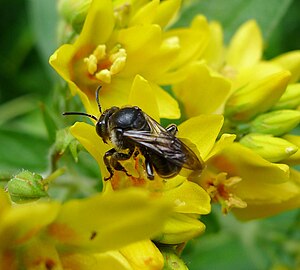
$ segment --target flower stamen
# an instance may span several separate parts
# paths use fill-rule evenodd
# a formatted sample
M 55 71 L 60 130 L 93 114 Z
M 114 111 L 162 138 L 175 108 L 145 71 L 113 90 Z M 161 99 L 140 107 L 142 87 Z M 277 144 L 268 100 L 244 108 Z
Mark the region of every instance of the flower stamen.
M 247 207 L 247 203 L 240 198 L 235 195 L 232 189 L 234 189 L 234 186 L 242 180 L 240 177 L 231 177 L 227 178 L 227 174 L 225 173 L 220 173 L 208 181 L 207 182 L 206 191 L 208 192 L 213 201 L 218 202 L 221 204 L 222 208 L 222 213 L 227 214 L 230 209 L 235 207 L 236 208 L 243 208 Z
M 112 76 L 121 72 L 125 66 L 126 62 L 127 56 L 126 50 L 118 45 L 117 45 L 108 53 L 105 51 L 107 50 L 106 45 L 100 43 L 96 48 L 88 57 L 84 58 L 84 63 L 86 63 L 88 73 L 93 76 L 97 79 L 105 83 L 110 84 Z

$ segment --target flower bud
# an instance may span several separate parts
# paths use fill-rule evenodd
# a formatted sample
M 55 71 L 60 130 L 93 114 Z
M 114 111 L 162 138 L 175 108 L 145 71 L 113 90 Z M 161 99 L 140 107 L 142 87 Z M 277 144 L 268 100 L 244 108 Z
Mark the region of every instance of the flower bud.
M 282 54 L 271 60 L 271 62 L 279 65 L 285 69 L 290 71 L 292 76 L 291 77 L 290 82 L 296 82 L 299 80 L 300 76 L 300 50 L 294 50 L 296 51 L 292 51 Z
M 80 144 L 71 134 L 69 128 L 64 128 L 66 129 L 61 129 L 56 132 L 56 138 L 54 146 L 54 150 L 55 152 L 58 156 L 62 156 L 68 148 L 73 157 L 76 162 L 78 161 L 78 153 L 82 148 Z
M 187 266 L 185 264 L 172 249 L 168 248 L 169 249 L 162 249 L 161 251 L 164 257 L 164 270 L 188 270 Z
M 137 270 L 140 269 L 148 270 L 155 269 L 162 269 L 164 265 L 164 260 L 162 254 L 152 241 L 148 240 L 143 240 L 145 241 L 136 242 L 132 244 L 128 245 L 123 248 L 120 249 L 120 253 L 124 256 L 132 268 Z
M 18 174 L 8 182 L 7 186 L 7 190 L 9 193 L 12 200 L 13 201 L 17 203 L 20 203 L 32 201 L 39 199 L 39 198 L 48 196 L 47 192 L 46 191 L 47 186 L 43 183 L 43 179 L 40 175 L 26 171 L 22 171 L 22 172 Z
M 279 100 L 272 108 L 272 110 L 290 109 L 294 109 L 298 106 L 300 105 L 300 85 L 299 83 L 297 84 L 289 84 L 286 90 Z
M 286 71 L 282 71 L 277 73 L 270 75 L 262 79 L 257 80 L 235 91 L 228 100 L 225 106 L 225 116 L 229 118 L 231 121 L 240 122 L 245 122 L 250 120 L 257 115 L 268 110 L 277 102 L 284 92 L 289 81 L 290 76 L 290 72 Z
M 284 163 L 290 165 L 288 166 L 292 166 L 299 165 L 300 163 L 300 151 L 297 151 L 297 152 L 289 157 L 283 161 Z M 288 134 L 283 136 L 283 138 L 289 142 L 295 145 L 299 148 L 300 146 L 300 136 L 297 135 Z
M 251 149 L 262 157 L 271 162 L 278 162 L 290 156 L 298 151 L 298 147 L 295 145 L 281 138 L 274 137 L 271 135 L 260 134 L 250 133 L 242 138 L 240 141 L 241 144 Z
M 87 14 L 88 9 L 92 0 L 60 0 L 58 8 L 60 13 L 67 22 L 71 24 L 75 32 L 80 33 Z
M 164 244 L 176 244 L 180 243 L 185 242 L 197 236 L 205 230 L 205 225 L 197 219 L 198 215 L 187 214 L 179 213 L 174 213 L 166 222 L 161 235 L 154 240 Z
M 300 120 L 300 111 L 292 110 L 279 110 L 260 115 L 255 120 L 251 122 L 250 127 L 251 132 L 254 133 L 270 134 L 275 136 L 279 136 L 289 132 L 299 124 Z

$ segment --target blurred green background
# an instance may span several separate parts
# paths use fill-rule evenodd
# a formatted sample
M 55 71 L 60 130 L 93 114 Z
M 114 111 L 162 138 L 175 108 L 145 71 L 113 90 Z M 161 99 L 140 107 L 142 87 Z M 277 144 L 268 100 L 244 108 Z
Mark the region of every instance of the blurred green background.
M 48 64 L 49 57 L 58 46 L 57 40 L 58 16 L 56 9 L 56 1 L 46 0 L 1 0 L 0 85 L 0 175 L 1 185 L 4 186 L 9 176 L 25 169 L 39 173 L 46 173 L 53 165 L 53 145 L 55 138 L 55 129 L 63 128 L 71 123 L 60 115 L 67 106 L 61 103 L 61 96 L 68 97 L 65 86 Z M 190 269 L 279 269 L 300 269 L 300 216 L 297 210 L 288 212 L 276 217 L 254 222 L 240 223 L 230 215 L 224 217 L 219 215 L 220 211 L 216 209 L 209 217 L 204 218 L 208 228 L 205 236 L 188 244 L 183 255 Z M 207 16 L 209 20 L 219 20 L 225 29 L 225 40 L 228 40 L 241 23 L 253 18 L 257 20 L 262 30 L 265 41 L 265 58 L 270 58 L 290 50 L 300 49 L 300 0 L 271 0 L 267 1 L 253 0 L 193 0 L 185 7 L 176 26 L 188 25 L 195 14 L 201 13 Z M 67 198 L 66 193 L 73 192 L 79 197 L 93 192 L 99 188 L 97 185 L 100 174 L 94 160 L 86 152 L 81 152 L 77 165 L 69 154 L 63 162 L 68 165 L 68 173 L 52 191 L 59 198 Z

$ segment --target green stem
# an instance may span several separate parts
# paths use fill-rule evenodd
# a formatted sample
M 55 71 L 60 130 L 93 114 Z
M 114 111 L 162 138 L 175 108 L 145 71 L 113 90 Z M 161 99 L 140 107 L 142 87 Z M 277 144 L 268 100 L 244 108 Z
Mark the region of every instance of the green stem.
M 60 168 L 56 170 L 52 173 L 46 178 L 43 181 L 43 183 L 47 185 L 54 181 L 56 178 L 60 176 L 66 172 L 66 168 L 62 167 L 63 168 Z

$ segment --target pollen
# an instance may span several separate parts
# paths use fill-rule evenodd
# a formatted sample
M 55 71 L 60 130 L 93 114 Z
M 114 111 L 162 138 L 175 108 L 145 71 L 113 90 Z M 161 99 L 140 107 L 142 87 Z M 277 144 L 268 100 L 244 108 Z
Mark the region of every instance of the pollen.
M 99 80 L 104 82 L 105 83 L 110 83 L 111 81 L 111 73 L 108 69 L 104 69 L 96 73 L 95 77 Z
M 93 52 L 93 54 L 97 59 L 99 61 L 105 58 L 106 54 L 106 45 L 102 44 L 100 46 L 99 44 Z
M 88 57 L 84 58 L 84 64 L 85 62 L 89 74 L 95 76 L 95 78 L 103 82 L 108 84 L 111 82 L 112 76 L 117 74 L 121 72 L 124 68 L 126 63 L 127 56 L 126 49 L 122 48 L 120 44 L 118 44 L 112 48 L 108 53 L 107 48 L 105 44 L 99 44 L 96 48 Z
M 247 203 L 237 196 L 235 194 L 233 191 L 234 190 L 236 185 L 242 180 L 241 178 L 236 176 L 227 178 L 227 174 L 225 173 L 221 173 L 217 175 L 208 180 L 206 184 L 206 190 L 209 194 L 213 201 L 218 202 L 221 204 L 222 208 L 222 213 L 227 214 L 230 209 L 235 208 L 243 208 L 247 207 Z
M 93 55 L 88 56 L 90 57 L 84 58 L 84 61 L 87 65 L 87 69 L 89 73 L 89 74 L 94 75 L 94 74 L 97 70 L 97 58 L 92 54 Z

